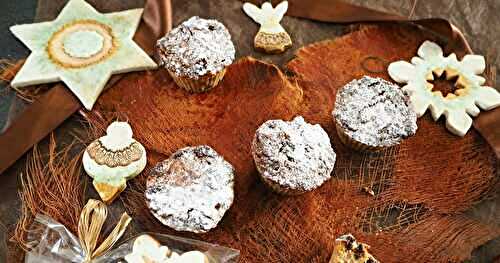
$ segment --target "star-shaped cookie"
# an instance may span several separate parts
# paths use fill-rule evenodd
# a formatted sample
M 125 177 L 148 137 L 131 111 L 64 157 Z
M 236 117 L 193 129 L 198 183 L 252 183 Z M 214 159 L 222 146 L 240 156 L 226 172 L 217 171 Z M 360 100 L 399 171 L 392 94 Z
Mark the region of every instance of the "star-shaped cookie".
M 12 26 L 10 29 L 32 52 L 10 85 L 17 87 L 61 81 L 65 83 L 88 110 L 90 110 L 112 74 L 157 68 L 156 64 L 132 39 L 139 24 L 143 9 L 135 9 L 113 13 L 101 14 L 83 0 L 70 0 L 55 20 L 47 22 Z

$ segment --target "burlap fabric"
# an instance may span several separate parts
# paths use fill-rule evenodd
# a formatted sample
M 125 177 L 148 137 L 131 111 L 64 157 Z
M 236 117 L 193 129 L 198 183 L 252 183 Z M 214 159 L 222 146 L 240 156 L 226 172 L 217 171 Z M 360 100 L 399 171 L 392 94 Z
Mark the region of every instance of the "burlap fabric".
M 221 85 L 208 94 L 190 95 L 177 88 L 166 72 L 137 73 L 128 75 L 99 100 L 97 107 L 100 117 L 91 115 L 89 120 L 96 127 L 116 118 L 129 120 L 138 138 L 150 151 L 149 167 L 184 145 L 210 144 L 234 165 L 237 170 L 235 203 L 218 228 L 208 234 L 200 235 L 179 234 L 230 246 L 242 250 L 242 262 L 324 262 L 328 259 L 335 237 L 349 231 L 364 242 L 370 244 L 374 255 L 384 262 L 435 262 L 458 261 L 468 258 L 472 249 L 499 234 L 499 229 L 471 219 L 462 213 L 495 187 L 497 170 L 493 153 L 475 131 L 471 131 L 463 140 L 447 133 L 442 123 L 434 123 L 427 116 L 419 120 L 419 134 L 401 146 L 375 155 L 354 153 L 343 146 L 338 139 L 329 113 L 332 109 L 336 90 L 354 77 L 370 74 L 388 78 L 385 73 L 370 73 L 384 67 L 386 62 L 398 59 L 407 59 L 414 55 L 421 40 L 436 37 L 417 28 L 400 25 L 367 26 L 341 38 L 312 45 L 300 50 L 284 70 L 263 62 L 243 58 L 230 67 Z M 271 118 L 289 119 L 298 114 L 304 115 L 308 121 L 320 124 L 328 131 L 338 155 L 334 178 L 318 190 L 300 197 L 282 197 L 271 192 L 259 181 L 249 151 L 254 130 L 264 121 Z M 139 230 L 174 233 L 156 221 L 145 206 L 143 193 L 147 171 L 135 179 L 122 197 L 127 210 L 136 220 Z M 242 14 L 226 15 L 231 32 L 236 32 L 239 25 L 234 22 L 250 23 Z M 241 50 L 248 50 L 253 36 L 239 33 L 237 37 Z M 324 39 L 341 30 L 338 26 L 320 25 L 334 29 L 316 32 Z M 212 17 L 222 13 L 224 9 L 213 10 L 225 5 L 216 1 L 214 5 L 206 5 Z M 363 192 L 363 187 L 371 187 L 377 194 L 373 197 Z M 308 42 L 293 34 L 299 45 Z M 181 20 L 195 14 L 189 12 L 176 19 Z M 367 71 L 366 64 L 377 69 Z M 366 61 L 375 56 L 379 59 Z
M 435 123 L 428 115 L 418 120 L 418 134 L 398 147 L 377 154 L 357 153 L 342 145 L 336 133 L 331 114 L 337 89 L 351 80 L 367 74 L 389 79 L 384 69 L 388 61 L 411 58 L 422 41 L 429 39 L 440 41 L 435 36 L 414 26 L 387 25 L 365 26 L 343 37 L 310 45 L 299 50 L 296 57 L 286 65 L 287 76 L 275 66 L 249 58 L 242 58 L 229 67 L 222 84 L 206 94 L 190 94 L 177 87 L 166 71 L 131 74 L 102 96 L 96 108 L 103 119 L 90 117 L 90 122 L 99 125 L 116 118 L 128 120 L 134 129 L 136 138 L 149 150 L 149 167 L 167 157 L 177 149 L 187 145 L 209 144 L 236 167 L 235 202 L 217 229 L 203 235 L 184 235 L 241 249 L 243 262 L 326 262 L 331 252 L 335 237 L 350 232 L 372 246 L 373 254 L 383 262 L 442 262 L 466 260 L 474 247 L 500 234 L 500 229 L 486 225 L 460 214 L 491 191 L 497 182 L 495 154 L 475 130 L 471 130 L 465 138 L 459 138 L 447 132 L 442 122 Z M 311 193 L 295 197 L 282 197 L 267 189 L 259 179 L 250 152 L 251 139 L 258 126 L 266 120 L 277 118 L 290 119 L 296 115 L 303 115 L 309 122 L 318 123 L 327 130 L 338 156 L 333 179 Z M 145 230 L 178 234 L 161 225 L 149 212 L 143 196 L 147 171 L 133 181 L 123 197 L 126 208 Z M 365 186 L 375 191 L 374 198 L 362 190 Z

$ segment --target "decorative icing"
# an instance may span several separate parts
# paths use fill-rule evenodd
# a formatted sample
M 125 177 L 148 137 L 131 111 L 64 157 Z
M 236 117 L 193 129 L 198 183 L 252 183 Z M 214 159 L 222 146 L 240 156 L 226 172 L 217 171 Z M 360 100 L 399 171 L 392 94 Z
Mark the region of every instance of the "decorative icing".
M 119 193 L 125 189 L 127 180 L 132 178 L 139 174 L 146 166 L 146 152 L 143 146 L 138 142 L 132 138 L 133 133 L 128 123 L 124 122 L 113 122 L 107 129 L 107 134 L 91 143 L 84 152 L 83 161 L 83 165 L 87 174 L 93 178 L 93 184 L 103 200 L 109 204 Z
M 87 58 L 91 57 L 99 52 L 103 49 L 104 45 L 104 37 L 99 33 L 95 31 L 87 30 L 81 30 L 79 31 L 73 32 L 67 35 L 63 41 L 63 47 L 65 52 L 70 56 L 80 58 Z M 82 45 L 79 43 L 87 43 L 87 45 Z
M 102 144 L 100 140 L 96 140 L 89 145 L 87 149 L 89 155 L 94 161 L 100 165 L 105 165 L 109 167 L 126 166 L 131 163 L 140 159 L 142 155 L 142 147 L 138 142 L 134 142 L 125 148 L 121 150 L 115 151 L 108 149 Z

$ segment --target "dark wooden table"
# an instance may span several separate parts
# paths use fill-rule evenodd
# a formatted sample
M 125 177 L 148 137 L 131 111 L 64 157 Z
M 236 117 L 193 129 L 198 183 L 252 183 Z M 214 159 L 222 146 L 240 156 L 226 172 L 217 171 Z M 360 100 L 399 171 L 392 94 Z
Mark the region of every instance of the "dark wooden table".
M 281 55 L 264 55 L 253 50 L 253 38 L 258 26 L 241 12 L 241 2 L 222 0 L 195 0 L 191 1 L 173 0 L 173 16 L 175 25 L 194 15 L 217 18 L 227 25 L 236 44 L 238 57 L 250 55 L 280 65 L 292 58 L 296 49 L 307 44 L 339 36 L 346 32 L 350 26 L 336 25 L 285 17 L 283 24 L 291 34 L 294 41 L 294 47 Z M 464 31 L 475 52 L 486 55 L 489 63 L 497 66 L 497 76 L 499 75 L 498 64 L 500 60 L 500 20 L 497 16 L 500 12 L 500 0 L 485 0 L 473 1 L 461 0 L 419 1 L 412 13 L 412 1 L 386 0 L 351 0 L 353 2 L 381 10 L 393 12 L 418 18 L 431 17 L 441 17 L 449 19 Z M 7 31 L 9 26 L 18 23 L 27 23 L 36 20 L 50 20 L 62 6 L 64 0 L 25 0 L 7 1 L 1 2 L 0 15 L 0 28 L 2 35 L 0 42 L 0 58 L 17 59 L 26 57 L 30 52 Z M 20 204 L 18 190 L 20 186 L 19 175 L 23 170 L 27 158 L 24 157 L 0 177 L 0 192 L 3 196 L 0 200 L 0 262 L 5 262 L 7 257 L 7 241 L 9 233 L 19 216 Z M 500 193 L 492 198 L 481 202 L 466 213 L 488 224 L 500 225 Z M 23 109 L 24 103 L 15 96 L 14 92 L 0 87 L 0 131 L 7 125 L 12 116 Z M 491 262 L 500 258 L 500 237 L 476 249 L 473 254 L 472 262 Z M 59 142 L 66 143 L 72 139 L 70 132 L 80 129 L 81 125 L 75 115 L 55 131 Z M 124 9 L 142 6 L 142 0 L 94 0 L 90 2 L 104 12 L 118 2 Z

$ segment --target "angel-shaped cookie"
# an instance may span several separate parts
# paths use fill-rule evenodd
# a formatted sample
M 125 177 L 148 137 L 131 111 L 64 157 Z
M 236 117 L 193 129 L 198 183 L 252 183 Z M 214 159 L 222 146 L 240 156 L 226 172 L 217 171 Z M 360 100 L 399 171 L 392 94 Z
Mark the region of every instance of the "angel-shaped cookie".
M 283 52 L 288 48 L 292 46 L 292 41 L 289 35 L 280 24 L 280 22 L 288 8 L 288 1 L 283 1 L 274 8 L 272 7 L 271 3 L 267 2 L 263 3 L 260 9 L 256 6 L 250 3 L 244 3 L 243 8 L 244 12 L 256 22 L 261 25 L 260 29 L 254 39 L 254 45 L 256 49 L 269 53 L 279 53 Z

